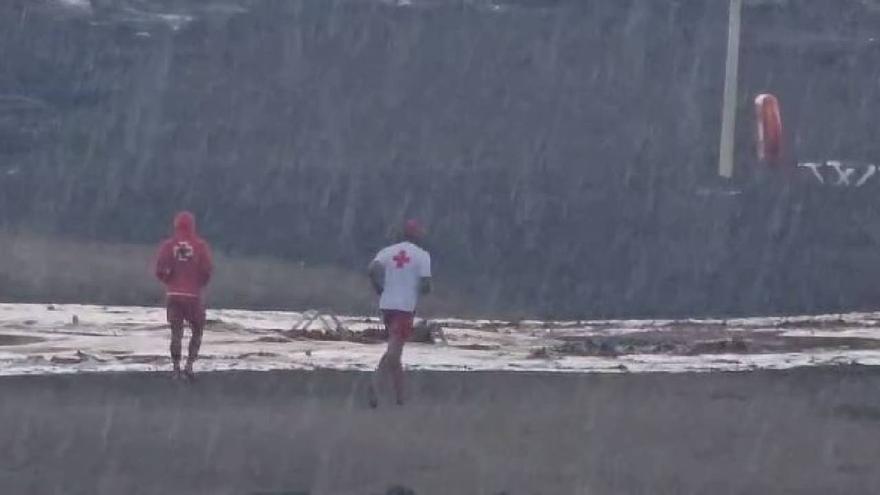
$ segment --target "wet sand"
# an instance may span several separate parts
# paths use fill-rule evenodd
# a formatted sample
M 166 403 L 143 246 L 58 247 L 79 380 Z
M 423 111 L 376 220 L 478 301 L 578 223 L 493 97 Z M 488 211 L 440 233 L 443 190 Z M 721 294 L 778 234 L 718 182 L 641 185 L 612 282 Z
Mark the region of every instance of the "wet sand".
M 736 373 L 668 374 L 549 374 L 497 372 L 424 372 L 412 374 L 412 399 L 406 407 L 365 408 L 363 400 L 364 373 L 335 371 L 231 372 L 203 374 L 195 384 L 174 383 L 161 374 L 135 373 L 2 377 L 0 385 L 0 494 L 203 494 L 298 493 L 346 495 L 384 494 L 391 485 L 407 486 L 417 494 L 553 495 L 684 494 L 855 494 L 880 493 L 880 436 L 880 368 L 850 366 Z

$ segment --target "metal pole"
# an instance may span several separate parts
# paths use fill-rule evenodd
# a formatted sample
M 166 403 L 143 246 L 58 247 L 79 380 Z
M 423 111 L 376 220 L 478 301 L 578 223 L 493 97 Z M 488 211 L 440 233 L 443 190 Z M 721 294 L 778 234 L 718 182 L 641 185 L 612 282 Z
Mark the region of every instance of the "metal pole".
M 736 119 L 736 108 L 738 85 L 738 73 L 741 17 L 743 0 L 730 0 L 730 4 L 728 38 L 722 113 L 722 126 L 720 140 L 719 165 L 719 174 L 728 179 L 732 177 L 734 165 L 734 142 Z

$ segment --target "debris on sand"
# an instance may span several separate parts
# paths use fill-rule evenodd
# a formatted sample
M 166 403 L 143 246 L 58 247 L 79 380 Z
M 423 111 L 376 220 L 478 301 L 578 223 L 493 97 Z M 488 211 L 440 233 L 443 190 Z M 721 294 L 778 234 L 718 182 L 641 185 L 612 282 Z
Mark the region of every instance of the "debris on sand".
M 327 311 L 312 310 L 304 313 L 294 324 L 291 329 L 279 331 L 279 335 L 290 340 L 342 341 L 369 344 L 387 341 L 388 335 L 384 328 L 371 327 L 358 331 L 354 331 L 345 326 L 337 315 Z M 433 344 L 438 340 L 448 344 L 442 324 L 425 320 L 422 320 L 415 324 L 410 342 L 427 343 Z M 273 337 L 260 337 L 259 341 L 268 341 Z M 317 329 L 312 328 L 319 325 Z
M 630 348 L 634 347 L 625 343 L 618 343 L 609 339 L 591 338 L 582 339 L 567 341 L 553 348 L 554 351 L 565 355 L 590 356 L 616 357 L 624 353 L 630 353 L 622 348 Z
M 51 358 L 50 362 L 54 364 L 80 364 L 83 360 L 78 356 L 60 356 L 56 355 Z
M 256 339 L 255 342 L 268 343 L 283 343 L 290 342 L 292 339 L 285 336 L 263 336 Z
M 565 335 L 557 338 L 563 342 L 553 347 L 552 351 L 563 355 L 580 356 L 614 357 L 637 354 L 692 356 L 720 354 L 757 354 L 802 352 L 820 349 L 853 349 L 860 350 L 880 348 L 880 340 L 862 337 L 842 336 L 806 336 L 788 333 L 781 330 L 769 330 L 742 332 L 731 331 L 717 327 L 692 327 L 665 328 L 618 335 Z
M 383 329 L 373 328 L 369 328 L 362 331 L 356 332 L 347 330 L 335 331 L 314 330 L 306 329 L 293 329 L 278 332 L 284 337 L 261 337 L 258 341 L 267 342 L 277 339 L 288 342 L 292 340 L 307 340 L 326 341 L 330 342 L 341 341 L 367 344 L 376 343 L 380 343 L 387 340 L 387 334 Z
M 690 355 L 709 354 L 719 354 L 742 353 L 748 352 L 748 345 L 744 339 L 737 337 L 715 340 L 710 340 L 694 342 L 687 351 Z
M 236 323 L 231 322 L 227 322 L 220 319 L 208 319 L 206 323 L 206 328 L 213 332 L 239 332 L 247 330 L 244 326 Z
M 252 352 L 244 353 L 238 356 L 239 358 L 244 359 L 255 357 L 278 357 L 280 354 L 270 352 L 262 351 Z
M 100 363 L 107 362 L 108 359 L 99 357 L 97 355 L 86 353 L 78 349 L 73 355 L 55 355 L 49 361 L 54 364 L 79 364 L 85 362 L 96 362 Z
M 463 345 L 457 345 L 451 346 L 457 349 L 469 350 L 478 351 L 489 351 L 500 350 L 500 346 L 496 345 L 476 344 L 465 344 Z
M 348 328 L 344 325 L 336 314 L 328 310 L 309 310 L 301 314 L 299 318 L 291 327 L 290 331 L 308 331 L 314 324 L 318 323 L 324 331 L 330 333 L 334 332 L 338 333 L 347 332 Z
M 623 355 L 640 354 L 690 355 L 744 353 L 748 352 L 749 348 L 745 340 L 739 337 L 728 337 L 717 339 L 695 340 L 681 340 L 664 332 L 660 332 L 653 334 L 647 334 L 607 337 L 591 337 L 566 340 L 561 344 L 554 347 L 553 351 L 563 355 L 609 357 L 618 357 Z
M 531 351 L 530 352 L 527 357 L 529 359 L 549 359 L 550 355 L 548 350 L 546 346 L 542 346 Z
M 448 344 L 444 328 L 439 322 L 431 322 L 427 320 L 422 320 L 414 326 L 414 334 L 410 341 L 415 342 L 435 344 L 438 340 L 447 346 Z

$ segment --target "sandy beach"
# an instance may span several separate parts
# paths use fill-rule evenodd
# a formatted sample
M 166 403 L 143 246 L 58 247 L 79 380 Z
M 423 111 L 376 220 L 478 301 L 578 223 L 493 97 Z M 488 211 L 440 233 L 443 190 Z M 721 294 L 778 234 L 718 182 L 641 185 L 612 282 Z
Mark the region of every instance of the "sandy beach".
M 0 492 L 14 494 L 344 494 L 361 495 L 384 494 L 395 484 L 419 494 L 549 495 L 684 494 L 783 494 L 876 493 L 880 488 L 880 443 L 875 440 L 880 417 L 880 372 L 872 367 L 842 366 L 733 373 L 574 374 L 507 372 L 417 372 L 412 375 L 412 400 L 404 407 L 367 408 L 361 399 L 365 373 L 336 371 L 215 372 L 203 374 L 193 385 L 170 381 L 164 373 L 100 373 L 2 377 L 0 383 Z

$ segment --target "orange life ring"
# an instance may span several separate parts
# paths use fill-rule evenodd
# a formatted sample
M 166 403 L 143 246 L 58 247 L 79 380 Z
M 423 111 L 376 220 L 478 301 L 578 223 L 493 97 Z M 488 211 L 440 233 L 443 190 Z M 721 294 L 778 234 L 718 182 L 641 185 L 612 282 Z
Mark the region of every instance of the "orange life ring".
M 773 94 L 760 94 L 755 99 L 757 130 L 757 151 L 759 160 L 772 164 L 777 163 L 782 154 L 782 148 L 783 132 L 779 102 Z

